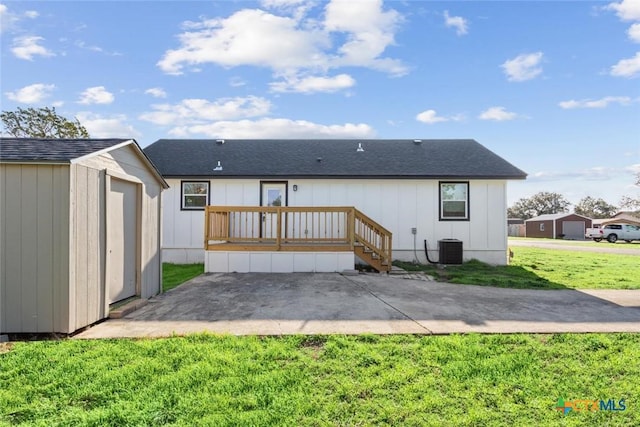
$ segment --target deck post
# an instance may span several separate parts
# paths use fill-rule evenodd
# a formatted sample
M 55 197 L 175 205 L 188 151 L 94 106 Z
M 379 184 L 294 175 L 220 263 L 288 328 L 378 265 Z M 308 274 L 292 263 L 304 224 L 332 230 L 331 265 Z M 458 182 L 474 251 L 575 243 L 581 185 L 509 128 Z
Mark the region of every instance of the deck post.
M 209 233 L 209 210 L 208 206 L 206 206 L 204 212 L 205 217 L 204 226 L 205 230 L 204 235 L 204 249 L 206 250 L 208 249 Z
M 347 232 L 348 242 L 352 251 L 354 249 L 355 241 L 355 208 L 350 208 L 347 212 Z
M 282 221 L 282 217 L 283 211 L 281 207 L 278 207 L 276 211 L 277 219 L 277 231 L 276 242 L 277 250 L 281 250 L 281 243 Z

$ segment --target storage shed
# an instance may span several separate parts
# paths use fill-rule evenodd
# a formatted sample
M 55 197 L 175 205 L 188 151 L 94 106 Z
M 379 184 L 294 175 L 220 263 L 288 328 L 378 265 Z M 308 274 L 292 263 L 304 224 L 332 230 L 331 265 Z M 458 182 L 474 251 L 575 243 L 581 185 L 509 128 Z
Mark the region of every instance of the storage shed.
M 161 192 L 169 186 L 133 139 L 84 139 L 80 140 L 0 138 L 0 333 L 71 333 L 108 316 L 110 304 L 134 296 L 149 298 L 161 291 L 161 254 L 160 250 Z
M 592 227 L 592 220 L 587 217 L 573 213 L 559 213 L 557 214 L 546 214 L 526 220 L 525 222 L 526 228 L 526 237 L 537 238 L 567 239 L 570 240 L 584 240 L 586 228 Z

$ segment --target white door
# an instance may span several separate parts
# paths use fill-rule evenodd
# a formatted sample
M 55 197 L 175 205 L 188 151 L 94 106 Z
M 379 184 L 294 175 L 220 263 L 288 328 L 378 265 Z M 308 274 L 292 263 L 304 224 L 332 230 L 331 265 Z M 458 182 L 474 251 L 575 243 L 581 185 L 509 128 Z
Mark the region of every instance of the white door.
M 282 206 L 287 206 L 287 182 L 261 182 L 261 206 L 277 207 Z M 274 213 L 265 213 L 262 218 L 261 237 L 275 239 L 277 236 L 277 215 Z
M 136 184 L 112 178 L 108 204 L 107 230 L 108 281 L 107 285 L 109 301 L 111 303 L 136 295 L 138 222 L 137 202 L 138 198 L 138 188 Z

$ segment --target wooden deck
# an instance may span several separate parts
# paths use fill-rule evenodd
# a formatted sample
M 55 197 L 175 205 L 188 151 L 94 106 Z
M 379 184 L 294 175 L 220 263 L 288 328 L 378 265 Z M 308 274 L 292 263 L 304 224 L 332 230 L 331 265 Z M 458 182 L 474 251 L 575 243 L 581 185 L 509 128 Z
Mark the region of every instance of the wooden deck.
M 352 251 L 369 264 L 380 271 L 389 271 L 391 267 L 392 253 L 391 249 L 392 233 L 353 207 L 260 207 L 238 206 L 207 206 L 205 212 L 205 233 L 204 246 L 206 251 L 299 251 L 310 252 L 329 251 L 333 252 Z

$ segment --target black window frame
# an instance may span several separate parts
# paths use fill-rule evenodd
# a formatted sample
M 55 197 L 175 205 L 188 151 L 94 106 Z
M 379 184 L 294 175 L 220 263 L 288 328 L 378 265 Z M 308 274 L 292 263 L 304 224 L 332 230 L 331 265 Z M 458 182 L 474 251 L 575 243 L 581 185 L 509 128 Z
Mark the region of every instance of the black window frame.
M 205 206 L 211 204 L 210 203 L 210 181 L 202 180 L 181 180 L 180 184 L 180 200 L 181 206 L 180 211 L 201 211 L 205 210 Z M 185 184 L 206 184 L 206 202 L 204 207 L 185 207 L 185 199 L 184 188 Z
M 439 211 L 439 221 L 464 221 L 468 222 L 471 218 L 470 205 L 470 181 L 439 181 L 438 186 L 439 203 L 438 207 Z M 465 202 L 466 206 L 466 217 L 445 217 L 444 215 L 442 191 L 444 185 L 449 185 L 452 184 L 462 184 L 466 185 L 466 198 Z

